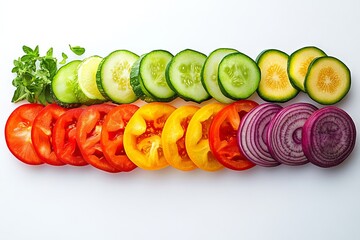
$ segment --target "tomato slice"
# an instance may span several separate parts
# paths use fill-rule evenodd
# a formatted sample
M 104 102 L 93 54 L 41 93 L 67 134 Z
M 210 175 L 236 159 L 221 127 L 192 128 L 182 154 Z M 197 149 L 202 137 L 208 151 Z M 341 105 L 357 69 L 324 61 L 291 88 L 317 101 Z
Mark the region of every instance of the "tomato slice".
M 138 109 L 139 107 L 135 105 L 131 104 L 124 104 L 116 107 L 111 110 L 105 117 L 102 129 L 100 141 L 101 146 L 103 150 L 103 153 L 107 161 L 117 169 L 127 172 L 131 171 L 137 167 L 133 162 L 131 162 L 125 152 L 123 142 L 123 137 L 125 128 L 128 122 L 133 115 Z
M 111 165 L 106 159 L 103 152 L 100 142 L 102 127 L 105 116 L 116 106 L 108 104 L 97 104 L 88 107 L 83 111 L 78 120 L 76 127 L 76 139 L 80 150 L 85 160 L 94 167 L 104 171 L 113 173 L 120 172 L 120 170 Z
M 224 166 L 219 163 L 212 153 L 210 149 L 209 142 L 209 129 L 215 115 L 222 109 L 227 105 L 216 103 L 211 103 L 202 107 L 194 114 L 189 123 L 186 134 L 185 139 L 185 143 L 188 154 L 191 160 L 201 169 L 208 171 L 213 171 L 220 170 Z
M 5 138 L 7 146 L 12 154 L 18 159 L 23 162 L 27 164 L 34 165 L 39 165 L 44 163 L 41 159 L 37 154 L 34 148 L 31 138 L 31 133 L 33 122 L 35 118 L 38 114 L 45 106 L 38 104 L 25 104 L 18 107 L 12 112 L 7 120 L 5 127 Z
M 59 117 L 55 124 L 53 128 L 52 139 L 53 148 L 54 152 L 59 160 L 67 164 L 75 166 L 83 166 L 88 164 L 84 159 L 77 144 L 76 139 L 76 126 L 79 118 L 84 109 L 80 108 L 75 108 L 67 111 Z
M 162 130 L 166 120 L 175 109 L 173 106 L 163 103 L 154 102 L 142 106 L 137 110 L 128 123 L 124 133 L 124 145 L 125 151 L 131 161 L 135 163 L 140 168 L 148 170 L 154 170 L 161 169 L 169 165 L 165 158 L 163 153 L 161 139 Z
M 252 109 L 258 105 L 256 102 L 249 100 L 240 100 L 227 106 L 219 112 L 214 118 L 212 123 L 210 127 L 209 135 L 210 141 L 210 147 L 212 152 L 218 161 L 226 167 L 235 170 L 246 170 L 256 165 L 248 160 L 241 152 L 238 145 L 237 134 L 238 129 L 240 125 L 241 118 Z
M 162 142 L 163 152 L 166 159 L 169 164 L 175 168 L 180 170 L 187 171 L 195 169 L 197 167 L 193 162 L 188 155 L 185 145 L 185 137 L 189 122 L 192 117 L 199 108 L 196 106 L 187 105 L 180 107 L 173 112 L 166 121 L 162 133 Z
M 66 109 L 61 107 L 56 104 L 49 104 L 39 112 L 34 120 L 32 129 L 31 134 L 31 138 L 36 152 L 43 162 L 51 165 L 58 166 L 64 165 L 65 163 L 58 159 L 53 149 L 52 138 L 53 127 L 56 121 L 62 114 L 66 112 Z

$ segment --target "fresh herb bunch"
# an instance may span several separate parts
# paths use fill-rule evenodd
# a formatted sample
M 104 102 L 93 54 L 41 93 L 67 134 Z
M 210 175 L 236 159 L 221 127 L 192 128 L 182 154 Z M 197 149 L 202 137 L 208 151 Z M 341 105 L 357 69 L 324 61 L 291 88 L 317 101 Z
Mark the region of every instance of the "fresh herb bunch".
M 12 72 L 17 76 L 13 79 L 12 83 L 16 88 L 11 102 L 18 102 L 24 100 L 26 100 L 31 103 L 40 103 L 45 105 L 54 101 L 51 92 L 51 83 L 58 69 L 58 65 L 57 58 L 53 56 L 53 48 L 51 48 L 47 51 L 45 56 L 40 56 L 39 50 L 39 46 L 37 46 L 33 49 L 27 46 L 23 46 L 24 55 L 13 61 L 14 65 Z M 78 55 L 84 54 L 85 49 L 78 46 L 74 47 L 69 45 L 72 52 Z M 58 64 L 65 64 L 68 57 L 65 53 L 62 53 L 62 61 Z

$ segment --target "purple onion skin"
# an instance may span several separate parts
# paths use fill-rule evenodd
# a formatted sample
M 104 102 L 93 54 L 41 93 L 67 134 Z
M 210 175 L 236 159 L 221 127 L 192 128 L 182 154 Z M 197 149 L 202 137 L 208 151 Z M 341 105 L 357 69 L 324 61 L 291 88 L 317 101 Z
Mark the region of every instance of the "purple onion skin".
M 267 138 L 268 146 L 270 153 L 273 157 L 275 159 L 281 163 L 292 166 L 296 166 L 305 164 L 309 162 L 303 151 L 302 146 L 302 128 L 306 121 L 317 109 L 314 105 L 307 103 L 295 103 L 284 108 L 273 118 L 268 129 Z
M 336 166 L 342 163 L 350 155 L 354 148 L 356 140 L 356 127 L 351 117 L 343 110 L 333 106 L 325 107 L 315 112 L 306 122 L 302 131 L 302 142 L 303 150 L 306 156 L 310 161 L 312 163 L 320 167 L 327 168 Z
M 265 167 L 274 167 L 280 165 L 280 162 L 276 161 L 271 155 L 268 149 L 266 136 L 268 127 L 271 120 L 282 108 L 281 106 L 273 103 L 264 103 L 254 108 L 248 113 L 244 117 L 241 122 L 238 132 L 238 143 L 241 151 L 246 157 L 248 159 L 257 165 Z

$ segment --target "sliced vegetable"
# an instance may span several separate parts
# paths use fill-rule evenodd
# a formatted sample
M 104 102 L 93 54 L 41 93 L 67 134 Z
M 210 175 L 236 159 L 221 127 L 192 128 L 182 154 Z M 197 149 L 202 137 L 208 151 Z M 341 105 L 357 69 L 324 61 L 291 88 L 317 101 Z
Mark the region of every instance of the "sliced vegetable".
M 287 70 L 288 62 L 288 55 L 281 51 L 273 49 L 263 51 L 258 57 L 257 62 L 259 67 L 261 71 L 261 79 L 257 91 L 260 97 L 266 101 L 273 102 L 285 102 L 293 98 L 298 94 L 299 90 L 293 87 L 288 76 Z
M 202 83 L 207 92 L 215 99 L 220 102 L 223 103 L 231 103 L 235 100 L 233 100 L 227 97 L 221 92 L 218 81 L 218 71 L 219 65 L 222 59 L 227 55 L 231 53 L 237 52 L 237 50 L 228 48 L 219 48 L 210 53 L 205 62 L 202 71 L 201 77 Z
M 174 56 L 170 62 L 167 67 L 166 74 L 166 78 L 167 82 L 172 89 L 180 96 L 184 99 L 200 103 L 210 98 L 210 96 L 207 92 L 203 86 L 201 82 L 201 74 L 202 68 L 206 59 L 206 55 L 196 51 L 189 49 L 187 49 L 180 52 Z
M 222 93 L 226 96 L 234 100 L 245 99 L 251 96 L 258 88 L 261 76 L 260 70 L 258 66 L 255 61 L 243 53 L 238 52 L 229 54 L 222 59 L 219 65 L 218 76 L 218 82 Z
M 84 159 L 82 155 L 76 140 L 76 129 L 77 123 L 81 114 L 85 110 L 82 108 L 75 108 L 67 111 L 58 118 L 53 128 L 52 139 L 53 150 L 59 160 L 67 164 L 75 166 L 83 166 L 88 164 Z
M 200 107 L 188 105 L 184 105 L 176 109 L 169 117 L 166 121 L 162 133 L 162 143 L 163 151 L 165 158 L 169 164 L 175 168 L 180 170 L 187 171 L 195 169 L 196 165 L 190 159 L 185 146 L 185 138 L 189 122 L 193 116 Z
M 124 132 L 124 145 L 125 151 L 130 160 L 139 167 L 146 170 L 156 170 L 164 168 L 168 166 L 168 163 L 165 158 L 163 153 L 161 137 L 164 124 L 167 119 L 176 108 L 172 106 L 164 103 L 153 102 L 155 103 L 149 103 L 140 107 L 130 119 Z
M 104 171 L 113 173 L 120 172 L 120 170 L 111 165 L 106 159 L 104 155 L 100 142 L 102 127 L 106 114 L 112 110 L 116 106 L 108 104 L 98 104 L 87 107 L 81 114 L 76 125 L 76 140 L 82 155 L 85 160 L 94 167 Z
M 103 59 L 103 60 L 100 64 L 96 79 L 97 86 L 103 96 L 104 96 L 116 103 L 130 103 L 136 101 L 137 97 L 134 92 L 130 84 L 130 76 L 131 68 L 134 62 L 140 57 L 134 53 L 127 50 L 116 50 Z
M 355 124 L 350 116 L 343 110 L 333 106 L 329 106 L 316 111 L 310 116 L 303 127 L 302 134 L 302 142 L 303 150 L 306 156 L 310 161 L 312 163 L 320 167 L 328 168 L 336 166 L 342 163 L 351 153 L 355 147 L 356 137 L 356 129 Z
M 91 56 L 91 57 L 84 59 L 78 67 L 78 87 L 76 88 L 75 93 L 81 103 L 86 104 L 94 104 L 92 103 L 106 100 L 99 90 L 97 86 L 96 79 L 96 75 L 99 65 L 102 60 L 102 58 L 98 56 Z
M 107 161 L 117 169 L 121 171 L 127 172 L 131 171 L 136 168 L 136 165 L 130 161 L 125 152 L 123 142 L 123 138 L 124 132 L 128 122 L 133 115 L 138 109 L 139 107 L 135 105 L 131 104 L 124 104 L 118 106 L 114 108 L 105 116 L 104 121 L 102 128 L 100 142 L 103 153 Z
M 31 139 L 35 150 L 37 154 L 41 159 L 44 162 L 51 165 L 59 166 L 66 164 L 59 159 L 58 159 L 53 149 L 53 140 L 52 135 L 53 131 L 53 127 L 55 123 L 60 116 L 66 112 L 66 109 L 63 108 L 56 104 L 49 104 L 39 112 L 34 120 L 33 125 L 31 132 Z
M 345 97 L 350 89 L 351 83 L 351 75 L 350 71 L 346 65 L 342 62 L 336 58 L 327 56 L 315 59 L 311 64 L 307 73 L 305 80 L 305 89 L 309 96 L 315 101 L 321 104 L 329 105 L 334 104 L 338 102 Z
M 172 60 L 173 55 L 167 51 L 163 50 L 154 50 L 142 56 L 137 62 L 133 64 L 131 72 L 131 79 L 130 83 L 135 93 L 139 98 L 148 102 L 155 101 L 171 101 L 176 97 L 176 93 L 171 89 L 167 83 L 165 75 L 166 68 L 167 64 Z
M 265 167 L 271 167 L 278 166 L 280 163 L 272 157 L 269 151 L 267 143 L 267 134 L 270 122 L 274 117 L 282 108 L 281 106 L 276 104 L 270 103 L 264 103 L 254 108 L 245 115 L 242 119 L 238 132 L 238 143 L 242 153 L 251 161 L 257 165 Z
M 291 81 L 291 82 L 294 86 L 302 91 L 305 91 L 304 83 L 308 68 L 310 64 L 314 59 L 319 57 L 326 56 L 325 52 L 318 48 L 313 46 L 307 46 L 309 47 L 304 47 L 296 51 L 289 56 L 288 66 L 287 68 L 289 77 Z
M 7 120 L 5 127 L 5 138 L 7 146 L 12 154 L 18 159 L 26 164 L 35 165 L 43 164 L 44 163 L 41 159 L 37 154 L 34 148 L 33 144 L 31 140 L 31 135 L 32 125 L 35 118 L 39 112 L 43 109 L 43 105 L 37 104 L 25 104 L 18 107 L 12 112 Z
M 243 120 L 243 117 L 252 109 L 258 105 L 256 102 L 248 100 L 240 100 L 229 105 L 224 108 L 217 113 L 213 119 L 209 131 L 210 147 L 211 151 L 214 155 L 217 160 L 226 167 L 235 170 L 246 170 L 256 165 L 247 159 L 241 152 L 238 143 L 238 139 L 237 134 L 240 124 Z
M 54 100 L 60 105 L 66 107 L 73 107 L 78 105 L 79 101 L 75 93 L 76 87 L 78 83 L 77 78 L 77 71 L 78 67 L 82 62 L 79 60 L 74 60 L 63 66 L 58 70 L 52 81 L 51 85 L 51 89 L 54 96 Z
M 226 105 L 219 103 L 210 103 L 200 108 L 193 116 L 190 121 L 186 132 L 185 141 L 185 146 L 188 154 L 190 158 L 195 164 L 198 168 L 208 171 L 216 171 L 222 169 L 223 165 L 218 161 L 211 151 L 210 147 L 209 130 L 214 117 L 218 112 L 226 106 Z
M 302 147 L 302 130 L 303 126 L 308 118 L 318 109 L 311 104 L 307 103 L 296 103 L 288 106 L 284 108 L 276 114 L 276 116 L 271 120 L 267 134 L 267 142 L 270 153 L 275 160 L 284 164 L 294 166 L 298 165 L 302 165 L 308 163 L 309 161 L 304 154 Z

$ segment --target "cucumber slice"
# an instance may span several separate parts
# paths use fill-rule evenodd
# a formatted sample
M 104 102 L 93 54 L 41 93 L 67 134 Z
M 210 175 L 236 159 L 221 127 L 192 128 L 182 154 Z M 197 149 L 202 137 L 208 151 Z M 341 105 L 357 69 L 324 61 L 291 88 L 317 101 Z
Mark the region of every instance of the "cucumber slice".
M 78 96 L 82 99 L 82 103 L 86 103 L 89 101 L 85 98 L 87 98 L 90 100 L 99 100 L 103 101 L 106 100 L 97 87 L 96 78 L 96 74 L 101 61 L 102 61 L 102 58 L 98 56 L 91 56 L 91 57 L 84 59 L 78 68 L 78 81 L 79 87 L 77 93 Z
M 310 46 L 299 49 L 299 50 L 296 51 L 289 56 L 288 66 L 287 68 L 289 77 L 291 82 L 294 86 L 300 90 L 305 92 L 304 82 L 308 68 L 310 64 L 314 59 L 319 57 L 326 56 L 325 52 L 324 52 L 320 49 L 316 47 Z
M 206 59 L 206 55 L 202 53 L 189 49 L 185 49 L 175 55 L 169 63 L 166 70 L 166 79 L 169 86 L 174 91 L 186 101 L 193 101 L 199 103 L 204 101 L 210 98 L 210 96 L 207 92 L 203 86 L 201 82 L 201 74 L 202 68 Z
M 131 68 L 135 61 L 139 59 L 139 56 L 134 53 L 127 50 L 116 50 L 103 59 L 99 67 L 96 80 L 98 87 L 101 93 L 114 102 L 119 104 L 126 103 L 130 103 L 135 101 L 139 98 L 135 94 L 130 84 L 130 76 Z
M 351 85 L 351 74 L 349 69 L 343 62 L 336 58 L 332 57 L 325 56 L 316 59 L 310 64 L 305 80 L 305 89 L 309 96 L 315 101 L 321 104 L 327 105 L 334 104 L 344 98 L 350 89 Z
M 142 99 L 148 102 L 153 101 L 161 101 L 161 102 L 173 100 L 176 96 L 176 93 L 171 89 L 167 83 L 165 75 L 167 65 L 173 57 L 173 55 L 167 51 L 163 50 L 155 50 L 140 57 L 138 63 L 133 65 L 131 76 L 131 85 L 133 88 L 135 93 Z
M 218 81 L 218 68 L 221 61 L 225 56 L 231 53 L 238 52 L 237 50 L 228 48 L 219 48 L 210 53 L 205 62 L 203 67 L 201 76 L 202 76 L 201 80 L 203 85 L 206 90 L 213 98 L 222 103 L 229 103 L 233 102 L 233 100 L 225 96 L 221 91 Z
M 259 67 L 261 71 L 261 78 L 259 86 L 257 91 L 260 97 L 265 100 L 271 102 L 285 102 L 293 98 L 298 94 L 299 90 L 293 87 L 288 76 L 287 69 L 289 56 L 285 53 L 281 51 L 273 49 L 268 49 L 259 54 L 257 61 Z
M 221 61 L 219 65 L 218 74 L 218 80 L 221 92 L 226 96 L 234 100 L 245 99 L 251 96 L 257 89 L 259 85 L 261 74 L 260 70 L 255 61 L 243 53 L 238 52 L 236 53 L 232 53 L 224 57 Z
M 75 93 L 75 89 L 77 84 L 77 73 L 78 67 L 81 63 L 81 60 L 74 60 L 61 67 L 57 72 L 52 81 L 51 86 L 51 91 L 56 102 L 60 105 L 66 107 L 71 107 L 76 106 L 79 102 L 77 97 Z

